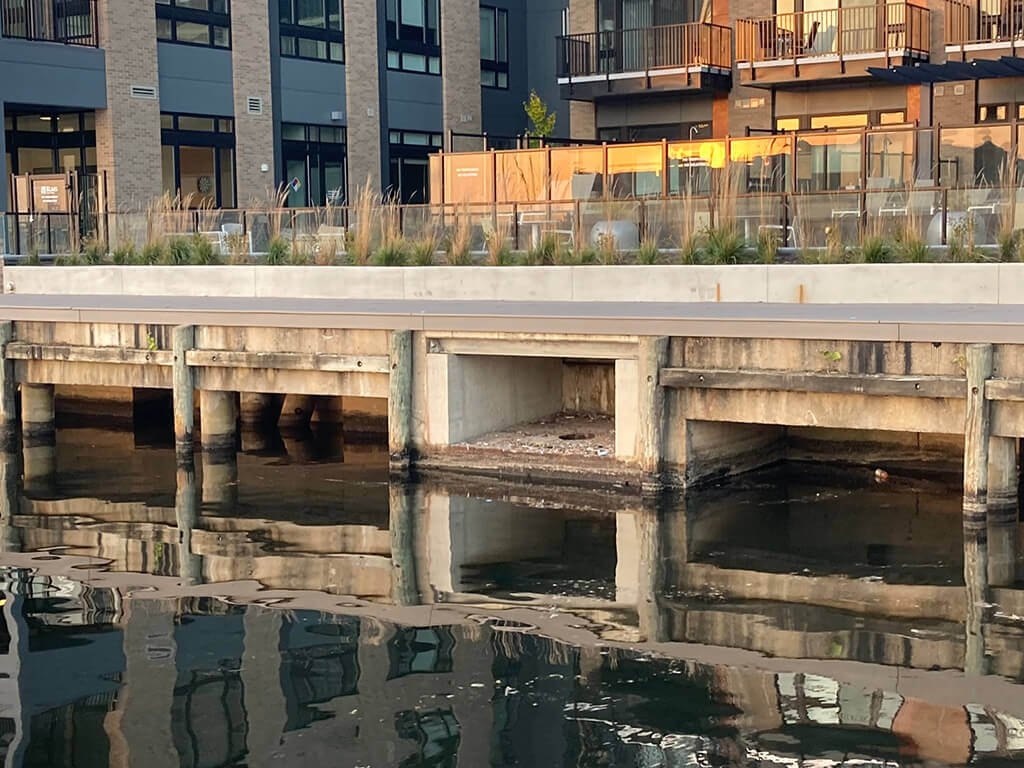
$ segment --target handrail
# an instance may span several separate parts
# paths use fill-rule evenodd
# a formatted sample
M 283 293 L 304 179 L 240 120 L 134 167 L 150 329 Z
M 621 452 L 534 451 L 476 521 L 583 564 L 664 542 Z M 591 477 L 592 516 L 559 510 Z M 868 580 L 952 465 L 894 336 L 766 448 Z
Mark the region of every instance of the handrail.
M 98 47 L 97 18 L 97 0 L 0 0 L 0 33 L 3 37 L 93 47 Z
M 930 47 L 930 10 L 907 3 L 880 3 L 871 5 L 781 14 L 737 20 L 737 61 L 760 62 L 810 57 L 837 56 L 894 50 L 927 54 Z
M 574 77 L 631 72 L 640 72 L 673 67 L 706 66 L 728 69 L 732 67 L 732 29 L 724 26 L 697 22 L 630 29 L 619 29 L 569 35 L 556 37 L 558 77 Z
M 999 4 L 998 8 L 986 8 L 979 4 L 971 5 L 960 0 L 945 0 L 945 16 L 946 20 L 945 43 L 954 45 L 1017 40 L 1024 39 L 1024 0 L 1008 0 Z

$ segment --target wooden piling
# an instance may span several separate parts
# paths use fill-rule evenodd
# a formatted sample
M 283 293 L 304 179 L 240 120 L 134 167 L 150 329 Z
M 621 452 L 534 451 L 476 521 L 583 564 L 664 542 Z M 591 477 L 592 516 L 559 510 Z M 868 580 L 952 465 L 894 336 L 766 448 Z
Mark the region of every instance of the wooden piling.
M 988 576 L 987 499 L 989 473 L 990 407 L 985 397 L 985 382 L 991 377 L 993 369 L 993 348 L 991 344 L 973 344 L 968 346 L 966 355 L 967 401 L 966 408 L 963 493 L 964 575 L 967 593 L 965 669 L 968 674 L 984 674 L 984 612 L 989 590 Z
M 1017 439 L 1004 437 L 991 437 L 989 443 L 989 462 L 987 510 L 989 552 L 988 577 L 990 586 L 1009 586 L 1015 581 L 1016 551 L 1016 540 L 1018 520 L 1018 492 Z
M 7 346 L 14 338 L 14 329 L 12 321 L 2 321 L 0 325 L 0 451 L 8 452 L 17 450 L 17 386 L 14 370 L 14 361 L 7 358 L 6 350 Z
M 637 452 L 638 462 L 644 475 L 643 486 L 653 489 L 660 487 L 664 446 L 665 416 L 665 395 L 659 381 L 660 370 L 668 365 L 668 337 L 644 337 L 639 340 L 638 359 L 638 441 Z
M 415 489 L 409 484 L 402 482 L 391 482 L 389 486 L 389 528 L 391 540 L 392 586 L 392 599 L 395 605 L 402 606 L 418 605 L 420 603 L 418 579 L 416 564 L 415 529 L 417 502 Z
M 199 584 L 202 580 L 202 556 L 195 553 L 192 541 L 192 533 L 198 522 L 198 504 L 196 478 L 194 466 L 179 465 L 177 469 L 175 507 L 177 525 L 179 532 L 179 576 L 187 584 Z
M 390 359 L 390 370 L 388 408 L 388 442 L 392 469 L 402 470 L 408 469 L 414 453 L 413 444 L 413 332 L 409 330 L 395 330 L 391 335 L 389 355 Z
M 195 326 L 177 326 L 173 332 L 173 375 L 172 379 L 175 443 L 178 464 L 192 465 L 194 461 L 194 447 L 193 443 L 194 429 L 194 380 L 193 373 L 186 360 L 186 353 L 195 347 Z

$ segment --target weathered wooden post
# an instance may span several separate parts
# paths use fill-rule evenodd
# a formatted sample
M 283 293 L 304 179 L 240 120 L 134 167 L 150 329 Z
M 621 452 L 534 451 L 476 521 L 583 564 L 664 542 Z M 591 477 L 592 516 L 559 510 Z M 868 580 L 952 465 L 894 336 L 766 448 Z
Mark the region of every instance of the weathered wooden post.
M 966 628 L 965 673 L 984 674 L 984 652 L 983 615 L 988 595 L 988 579 L 987 499 L 989 471 L 990 407 L 985 395 L 985 383 L 991 377 L 993 369 L 993 348 L 991 344 L 973 344 L 968 346 L 966 357 L 967 391 L 967 405 L 966 409 L 963 492 L 964 575 L 966 587 Z
M 17 384 L 15 379 L 14 362 L 8 359 L 6 353 L 7 346 L 14 338 L 14 327 L 12 321 L 0 322 L 0 451 L 17 451 Z
M 1015 438 L 991 437 L 989 444 L 989 464 L 987 509 L 989 552 L 988 577 L 990 586 L 1009 586 L 1015 581 L 1016 559 L 1016 541 L 1018 518 L 1018 489 L 1017 442 Z
M 405 472 L 409 469 L 414 454 L 413 443 L 413 332 L 409 330 L 397 330 L 392 332 L 390 343 L 390 367 L 388 409 L 388 437 L 391 471 Z
M 638 359 L 638 434 L 637 457 L 643 476 L 642 489 L 655 491 L 662 486 L 662 461 L 664 449 L 665 414 L 665 393 L 659 382 L 660 371 L 668 362 L 668 337 L 644 337 L 639 340 Z
M 179 326 L 174 328 L 172 345 L 173 349 L 173 367 L 172 384 L 175 442 L 176 454 L 178 464 L 190 465 L 194 464 L 194 415 L 195 403 L 194 398 L 195 384 L 192 370 L 186 359 L 187 352 L 195 347 L 195 326 Z
M 196 479 L 194 466 L 190 464 L 178 464 L 176 476 L 176 489 L 175 504 L 176 520 L 179 533 L 179 576 L 187 584 L 198 584 L 202 582 L 202 556 L 194 553 L 192 545 L 192 533 L 198 521 L 198 505 Z
M 391 540 L 392 586 L 392 598 L 395 605 L 402 606 L 418 605 L 420 603 L 416 559 L 415 534 L 416 526 L 417 496 L 413 486 L 399 481 L 392 481 L 389 486 L 389 529 Z
M 661 604 L 662 596 L 665 586 L 665 561 L 664 528 L 659 504 L 652 502 L 643 505 L 637 512 L 636 517 L 639 557 L 637 600 L 638 625 L 642 640 L 650 642 L 665 642 L 668 638 L 667 614 Z

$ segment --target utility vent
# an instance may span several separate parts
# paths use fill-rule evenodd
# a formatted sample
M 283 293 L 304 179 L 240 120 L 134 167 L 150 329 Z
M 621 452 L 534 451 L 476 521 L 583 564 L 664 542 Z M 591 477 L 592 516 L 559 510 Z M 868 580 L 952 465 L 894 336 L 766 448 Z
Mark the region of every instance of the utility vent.
M 263 115 L 263 99 L 260 97 L 249 96 L 247 99 L 247 113 L 251 115 Z
M 141 85 L 130 85 L 130 97 L 136 99 L 154 100 L 158 97 L 157 92 L 157 88 L 153 86 Z

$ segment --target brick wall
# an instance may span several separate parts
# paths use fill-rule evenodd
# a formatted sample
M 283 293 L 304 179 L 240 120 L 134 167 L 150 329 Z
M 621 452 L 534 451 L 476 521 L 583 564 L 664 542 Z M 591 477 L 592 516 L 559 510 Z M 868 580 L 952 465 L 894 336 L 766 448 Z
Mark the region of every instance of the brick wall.
M 441 0 L 442 96 L 442 123 L 445 131 L 476 133 L 482 131 L 481 105 L 479 0 Z
M 567 133 L 571 138 L 592 139 L 596 138 L 596 121 L 595 108 L 593 102 L 570 101 L 569 108 L 569 129 Z M 569 34 L 593 33 L 597 30 L 596 7 L 594 0 L 569 0 Z
M 379 68 L 378 14 L 376 0 L 346 0 L 343 4 L 345 36 L 345 51 L 348 186 L 349 199 L 353 200 L 368 180 L 375 190 L 381 191 L 381 142 L 380 123 L 381 117 L 379 80 L 384 74 Z
M 234 91 L 236 196 L 239 207 L 254 204 L 273 198 L 276 192 L 270 53 L 268 4 L 260 0 L 231 3 L 233 89 Z M 262 104 L 262 114 L 249 113 L 249 99 L 259 99 Z M 264 164 L 268 171 L 260 170 Z
M 932 111 L 932 125 L 958 126 L 971 125 L 975 123 L 976 89 L 975 81 L 938 83 L 933 88 Z
M 139 99 L 130 97 L 130 87 L 134 85 L 158 88 L 158 73 L 154 0 L 98 0 L 98 27 L 100 47 L 105 51 L 106 71 L 107 109 L 96 111 L 96 143 L 98 172 L 107 176 L 109 206 L 113 210 L 143 208 L 162 193 L 160 111 L 158 99 Z

